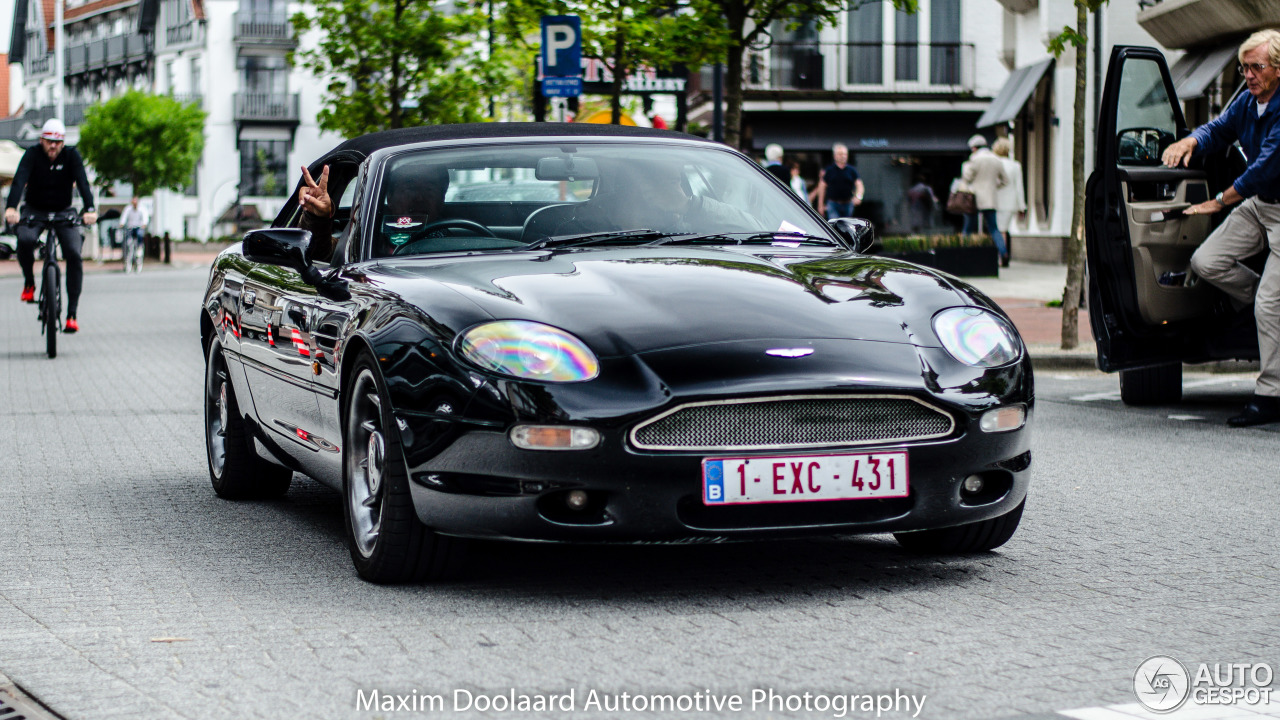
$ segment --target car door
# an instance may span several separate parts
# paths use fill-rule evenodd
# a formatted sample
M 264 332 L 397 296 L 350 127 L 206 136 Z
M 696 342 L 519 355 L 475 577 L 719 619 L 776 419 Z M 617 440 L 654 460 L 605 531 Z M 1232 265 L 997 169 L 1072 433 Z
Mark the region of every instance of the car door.
M 324 372 L 333 376 L 336 335 L 335 322 L 345 315 L 340 303 L 336 304 L 321 297 L 316 287 L 304 281 L 297 270 L 270 264 L 254 264 L 245 279 L 240 301 L 241 351 L 261 426 L 280 448 L 293 457 L 312 475 L 332 475 L 324 469 L 340 468 L 340 435 L 324 429 L 333 424 L 324 422 L 316 392 L 329 393 L 330 387 L 318 387 L 317 376 Z M 331 166 L 330 189 L 341 198 L 335 203 L 335 230 L 340 231 L 351 212 L 350 193 L 343 193 L 358 164 L 336 160 Z M 291 212 L 291 219 L 278 224 L 295 225 L 299 212 Z M 318 262 L 316 268 L 324 272 L 328 263 Z
M 1187 283 L 1190 257 L 1223 216 L 1185 215 L 1183 209 L 1208 200 L 1234 180 L 1235 174 L 1223 172 L 1224 158 L 1197 158 L 1189 168 L 1166 168 L 1160 160 L 1165 147 L 1189 133 L 1163 55 L 1151 47 L 1116 46 L 1113 50 L 1098 116 L 1095 167 L 1086 187 L 1086 227 L 1090 320 L 1097 344 L 1100 369 L 1110 371 L 1211 359 L 1215 336 L 1225 320 L 1214 315 L 1225 311 L 1215 290 L 1204 281 Z

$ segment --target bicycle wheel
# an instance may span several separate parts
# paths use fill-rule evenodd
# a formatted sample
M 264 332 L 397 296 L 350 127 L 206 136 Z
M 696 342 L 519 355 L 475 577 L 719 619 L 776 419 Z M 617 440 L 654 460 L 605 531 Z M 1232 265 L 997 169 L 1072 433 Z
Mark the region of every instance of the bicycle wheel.
M 61 309 L 60 273 L 57 264 L 49 263 L 44 267 L 42 282 L 42 304 L 41 311 L 43 326 L 43 331 L 46 337 L 46 350 L 49 358 L 55 358 L 57 353 L 57 339 Z

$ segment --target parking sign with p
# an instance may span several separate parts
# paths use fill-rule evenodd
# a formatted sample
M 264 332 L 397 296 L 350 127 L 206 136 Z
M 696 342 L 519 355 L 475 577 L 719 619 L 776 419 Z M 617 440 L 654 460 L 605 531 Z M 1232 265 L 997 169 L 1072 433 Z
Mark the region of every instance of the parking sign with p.
M 581 32 L 580 17 L 571 15 L 542 16 L 542 63 L 543 75 L 549 77 L 581 76 Z

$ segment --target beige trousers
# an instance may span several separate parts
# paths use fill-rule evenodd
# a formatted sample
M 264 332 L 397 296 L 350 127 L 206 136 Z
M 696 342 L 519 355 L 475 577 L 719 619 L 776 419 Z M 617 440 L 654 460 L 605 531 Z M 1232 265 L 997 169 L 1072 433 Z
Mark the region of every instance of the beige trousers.
M 1199 276 L 1221 289 L 1241 308 L 1253 302 L 1259 342 L 1261 372 L 1257 380 L 1255 393 L 1262 396 L 1280 397 L 1280 203 L 1265 203 L 1250 197 L 1241 203 L 1195 252 L 1191 260 L 1191 268 Z M 1261 276 L 1239 261 L 1263 250 L 1269 243 L 1270 250 Z

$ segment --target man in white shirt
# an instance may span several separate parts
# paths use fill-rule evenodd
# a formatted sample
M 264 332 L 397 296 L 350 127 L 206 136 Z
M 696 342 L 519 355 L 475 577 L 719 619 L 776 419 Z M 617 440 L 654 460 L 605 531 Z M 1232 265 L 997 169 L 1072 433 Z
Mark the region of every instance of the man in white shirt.
M 121 214 L 120 226 L 124 233 L 123 244 L 124 272 L 128 272 L 131 266 L 139 273 L 141 269 L 143 253 L 143 240 L 149 221 L 147 213 L 140 207 L 138 199 L 135 195 Z

